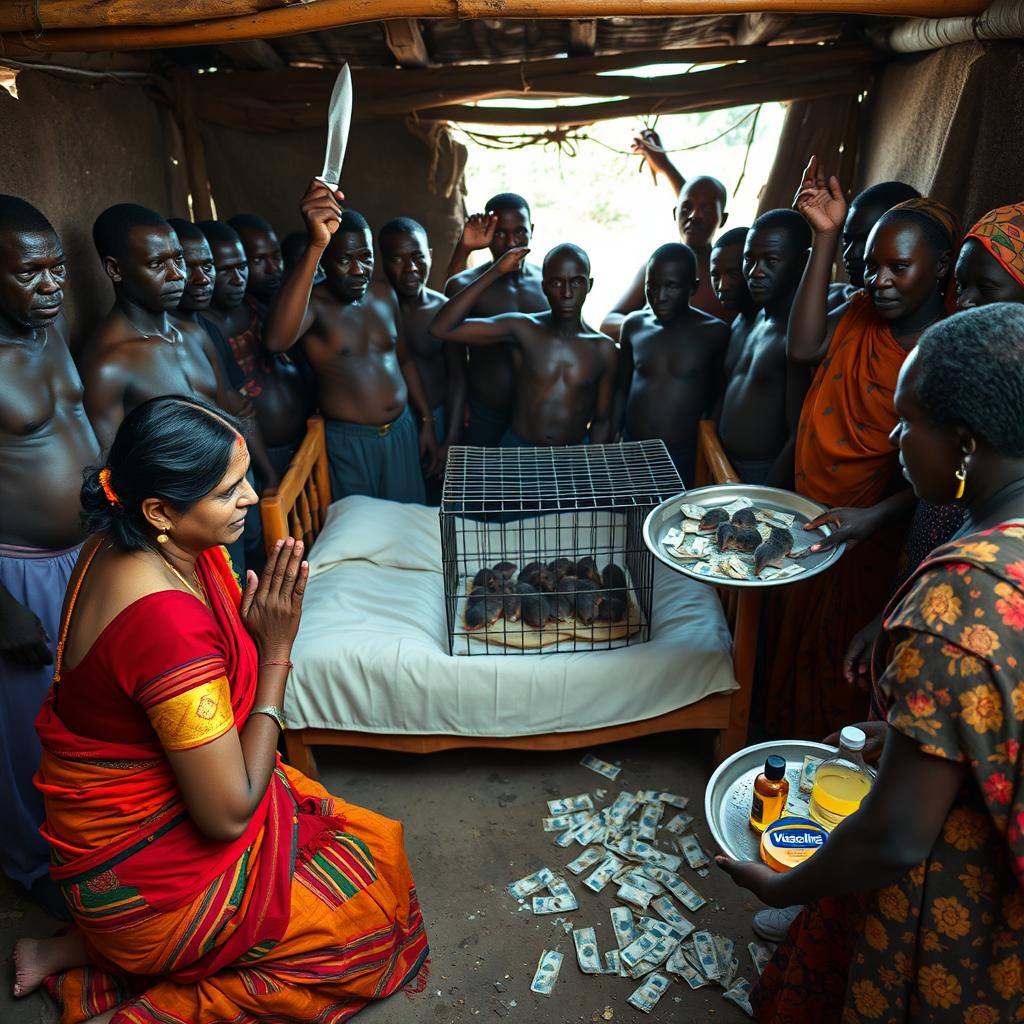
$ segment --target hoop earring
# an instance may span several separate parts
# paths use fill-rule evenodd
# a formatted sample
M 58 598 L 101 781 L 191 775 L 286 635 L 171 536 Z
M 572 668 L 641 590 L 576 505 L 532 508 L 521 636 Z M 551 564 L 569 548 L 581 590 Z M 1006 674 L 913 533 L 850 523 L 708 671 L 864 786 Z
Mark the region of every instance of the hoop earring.
M 958 501 L 964 497 L 967 472 L 966 463 L 962 462 L 960 467 L 954 474 L 958 484 L 954 498 Z

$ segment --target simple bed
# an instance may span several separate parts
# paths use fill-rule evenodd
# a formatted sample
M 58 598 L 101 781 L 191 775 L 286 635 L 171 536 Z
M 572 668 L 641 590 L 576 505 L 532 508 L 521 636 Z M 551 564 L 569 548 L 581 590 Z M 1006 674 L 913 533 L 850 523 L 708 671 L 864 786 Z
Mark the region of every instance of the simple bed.
M 458 747 L 559 749 L 588 746 L 659 732 L 696 728 L 717 730 L 719 757 L 745 745 L 757 606 L 747 595 L 724 605 L 715 589 L 656 565 L 651 641 L 614 650 L 570 653 L 451 656 L 448 652 L 437 510 L 355 496 L 330 505 L 322 420 L 312 418 L 305 439 L 276 492 L 265 494 L 260 507 L 267 546 L 290 534 L 310 544 L 310 577 L 285 706 L 289 727 L 284 737 L 290 762 L 310 775 L 317 774 L 312 748 L 318 745 L 351 745 L 423 753 Z M 708 423 L 702 426 L 703 473 L 715 481 L 734 478 Z M 744 655 L 733 659 L 733 636 L 739 631 Z

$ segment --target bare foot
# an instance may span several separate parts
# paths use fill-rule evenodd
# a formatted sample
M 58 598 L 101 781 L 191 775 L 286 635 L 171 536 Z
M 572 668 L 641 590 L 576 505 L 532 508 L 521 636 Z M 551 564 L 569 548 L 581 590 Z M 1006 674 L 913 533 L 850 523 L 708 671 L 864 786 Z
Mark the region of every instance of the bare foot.
M 88 963 L 88 958 L 81 932 L 73 930 L 64 935 L 42 940 L 23 938 L 17 941 L 14 954 L 15 967 L 14 996 L 23 997 L 36 990 L 47 977 Z

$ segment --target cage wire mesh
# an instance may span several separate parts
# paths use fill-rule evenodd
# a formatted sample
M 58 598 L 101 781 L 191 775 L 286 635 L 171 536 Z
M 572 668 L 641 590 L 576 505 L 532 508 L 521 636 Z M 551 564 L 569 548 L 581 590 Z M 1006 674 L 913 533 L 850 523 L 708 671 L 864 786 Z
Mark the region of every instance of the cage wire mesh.
M 652 508 L 683 490 L 683 483 L 661 439 L 617 444 L 561 447 L 485 448 L 454 446 L 449 449 L 440 513 L 442 562 L 449 649 L 451 654 L 522 654 L 609 649 L 643 642 L 651 638 L 654 558 L 642 541 L 643 522 Z

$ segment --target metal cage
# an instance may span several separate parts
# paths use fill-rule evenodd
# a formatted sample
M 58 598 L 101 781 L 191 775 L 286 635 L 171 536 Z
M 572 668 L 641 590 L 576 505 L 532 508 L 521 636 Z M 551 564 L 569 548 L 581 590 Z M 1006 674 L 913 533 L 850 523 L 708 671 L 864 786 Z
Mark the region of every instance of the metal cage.
M 449 451 L 440 514 L 444 593 L 450 654 L 527 654 L 608 649 L 643 642 L 651 638 L 654 559 L 641 538 L 644 519 L 654 506 L 683 490 L 683 484 L 662 440 L 564 447 L 480 448 L 453 446 Z M 565 579 L 556 580 L 554 568 L 536 584 L 541 595 L 519 594 L 520 617 L 515 619 L 516 597 L 496 589 L 502 582 L 490 578 L 471 600 L 476 574 L 504 562 L 515 566 L 510 583 L 531 563 L 549 564 L 565 558 L 573 564 Z M 610 562 L 620 566 L 625 576 L 625 588 L 613 584 L 618 579 L 604 571 Z M 575 583 L 577 572 L 587 575 L 593 588 Z M 484 620 L 483 625 L 467 626 L 467 613 Z M 587 558 L 596 562 L 597 579 Z M 552 617 L 542 626 L 546 608 Z

